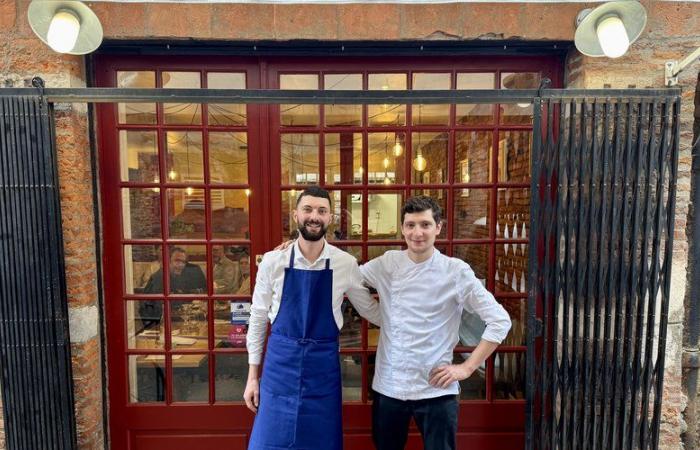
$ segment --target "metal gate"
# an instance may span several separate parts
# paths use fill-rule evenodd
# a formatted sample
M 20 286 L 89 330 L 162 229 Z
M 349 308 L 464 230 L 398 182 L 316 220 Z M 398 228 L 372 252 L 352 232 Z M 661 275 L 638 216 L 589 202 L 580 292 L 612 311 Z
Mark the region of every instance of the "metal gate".
M 73 394 L 61 225 L 52 111 L 45 99 L 35 96 L 0 96 L 0 358 L 2 394 L 7 445 L 11 449 L 45 449 L 60 450 L 77 448 L 73 401 Z
M 679 135 L 680 92 L 663 90 L 650 92 L 610 91 L 603 97 L 585 93 L 547 92 L 535 100 L 535 120 L 533 141 L 529 309 L 527 449 L 654 448 L 658 446 L 669 296 Z

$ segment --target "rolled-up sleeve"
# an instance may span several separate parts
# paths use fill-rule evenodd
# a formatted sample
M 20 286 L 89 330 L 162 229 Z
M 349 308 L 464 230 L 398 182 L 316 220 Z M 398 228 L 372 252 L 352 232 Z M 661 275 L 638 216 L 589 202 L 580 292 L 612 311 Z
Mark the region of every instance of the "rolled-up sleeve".
M 267 330 L 268 314 L 272 304 L 273 294 L 272 284 L 270 278 L 271 265 L 274 258 L 267 255 L 262 261 L 258 268 L 255 286 L 252 299 L 251 311 L 246 339 L 246 343 L 249 364 L 261 365 L 265 337 Z
M 360 315 L 377 326 L 381 326 L 381 314 L 378 302 L 372 297 L 367 288 L 363 283 L 363 277 L 356 262 L 353 260 L 349 271 L 350 281 L 350 286 L 346 292 L 348 298 Z
M 499 344 L 505 339 L 511 327 L 511 322 L 510 317 L 506 310 L 496 301 L 494 297 L 483 285 L 476 277 L 472 269 L 465 263 L 461 263 L 457 275 L 457 290 L 461 293 L 460 299 L 463 303 L 463 307 L 467 312 L 478 315 L 486 325 L 486 327 L 481 337 L 484 340 Z

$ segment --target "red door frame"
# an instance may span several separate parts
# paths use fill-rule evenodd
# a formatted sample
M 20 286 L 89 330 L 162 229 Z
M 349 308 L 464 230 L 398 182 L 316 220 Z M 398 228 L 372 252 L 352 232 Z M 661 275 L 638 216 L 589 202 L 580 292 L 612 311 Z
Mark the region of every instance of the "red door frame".
M 112 448 L 128 449 L 131 430 L 162 430 L 162 432 L 148 431 L 142 438 L 177 431 L 178 437 L 169 444 L 171 449 L 191 447 L 204 432 L 222 437 L 222 443 L 231 438 L 244 449 L 253 416 L 241 405 L 180 405 L 175 406 L 127 404 L 126 342 L 123 303 L 124 293 L 122 277 L 122 254 L 120 208 L 103 207 L 104 251 L 103 255 L 107 326 L 107 357 L 109 372 L 110 430 Z M 195 70 L 246 71 L 249 88 L 277 88 L 279 73 L 326 72 L 361 73 L 374 72 L 497 71 L 507 72 L 538 71 L 552 79 L 554 87 L 562 87 L 562 60 L 553 56 L 473 57 L 354 57 L 350 58 L 274 57 L 258 58 L 204 57 L 131 57 L 100 55 L 95 58 L 97 87 L 116 86 L 116 70 Z M 282 220 L 279 116 L 277 105 L 248 105 L 249 149 L 259 149 L 255 156 L 249 151 L 249 182 L 254 193 L 259 193 L 254 208 L 251 200 L 251 256 L 262 253 L 280 242 Z M 525 401 L 487 401 L 461 402 L 459 448 L 516 448 L 524 444 Z M 116 104 L 98 105 L 100 160 L 100 173 L 103 205 L 120 205 L 120 190 Z M 369 405 L 364 403 L 344 403 L 344 427 L 348 448 L 371 448 L 369 436 L 370 422 Z M 392 185 L 388 189 L 409 191 L 410 184 Z M 358 189 L 366 196 L 369 191 L 366 182 Z M 364 346 L 363 359 L 375 351 Z M 420 446 L 413 438 L 408 448 L 416 449 Z M 363 247 L 363 257 L 367 255 L 366 238 Z M 367 161 L 367 146 L 364 144 L 364 160 Z M 372 185 L 371 190 L 382 190 L 380 186 Z M 448 193 L 448 206 L 454 205 Z M 411 126 L 402 128 L 409 134 Z M 519 347 L 504 350 L 523 350 Z M 366 336 L 366 323 L 362 334 Z M 449 163 L 454 164 L 454 154 Z

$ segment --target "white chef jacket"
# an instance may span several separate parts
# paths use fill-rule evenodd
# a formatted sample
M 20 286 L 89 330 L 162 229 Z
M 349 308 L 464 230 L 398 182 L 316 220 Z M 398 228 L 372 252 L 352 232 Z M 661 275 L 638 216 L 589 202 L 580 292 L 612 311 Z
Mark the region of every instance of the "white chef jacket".
M 417 400 L 459 393 L 459 383 L 455 382 L 445 389 L 430 386 L 429 374 L 434 367 L 453 363 L 453 350 L 457 343 L 462 310 L 477 314 L 487 325 L 481 339 L 500 344 L 512 326 L 509 315 L 477 278 L 468 264 L 459 259 L 443 255 L 436 248 L 433 255 L 426 261 L 416 264 L 409 257 L 406 251 L 389 251 L 361 266 L 360 270 L 367 283 L 378 290 L 382 320 L 372 389 L 382 394 L 399 400 Z
M 295 252 L 294 268 L 306 270 L 325 270 L 326 260 L 330 258 L 330 268 L 333 272 L 332 301 L 333 315 L 338 328 L 342 328 L 343 320 L 341 308 L 344 295 L 346 295 L 360 315 L 377 325 L 381 325 L 381 315 L 377 301 L 373 299 L 364 284 L 355 257 L 331 245 L 324 241 L 324 247 L 320 256 L 314 263 L 309 262 L 303 255 L 296 242 L 284 250 L 272 251 L 265 254 L 258 268 L 255 287 L 252 299 L 251 312 L 246 344 L 249 356 L 249 364 L 260 364 L 261 362 L 268 320 L 273 323 L 279 310 L 285 275 L 285 270 L 289 265 L 292 248 Z

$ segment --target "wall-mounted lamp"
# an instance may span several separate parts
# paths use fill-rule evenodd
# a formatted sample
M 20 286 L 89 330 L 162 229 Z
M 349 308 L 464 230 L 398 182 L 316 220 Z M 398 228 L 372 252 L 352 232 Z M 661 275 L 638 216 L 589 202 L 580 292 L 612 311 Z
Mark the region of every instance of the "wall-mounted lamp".
M 89 7 L 78 1 L 33 0 L 30 4 L 28 10 L 28 20 L 33 31 L 39 38 L 56 52 L 77 55 L 87 54 L 97 49 L 102 42 L 103 32 L 99 19 Z
M 700 57 L 700 47 L 693 52 L 681 61 L 670 61 L 666 62 L 665 67 L 665 85 L 669 87 L 674 86 L 678 84 L 678 74 L 688 66 Z
M 580 12 L 576 19 L 575 46 L 582 53 L 588 56 L 597 57 L 606 56 L 612 58 L 616 58 L 624 55 L 629 47 L 641 34 L 645 27 L 647 20 L 646 9 L 637 0 L 622 0 L 609 2 L 592 9 L 586 9 Z

